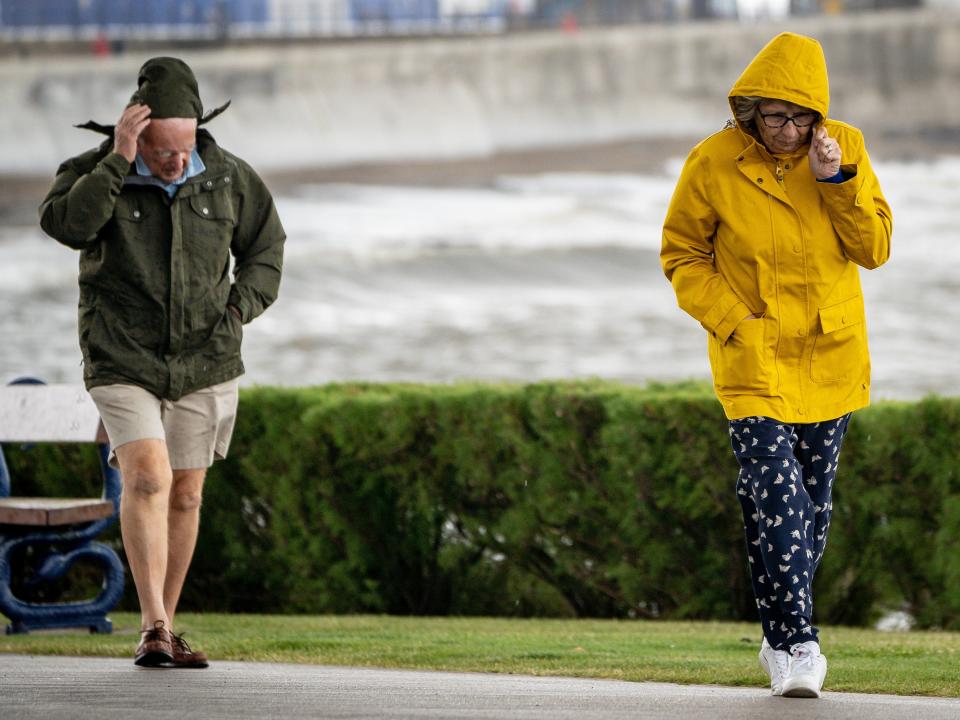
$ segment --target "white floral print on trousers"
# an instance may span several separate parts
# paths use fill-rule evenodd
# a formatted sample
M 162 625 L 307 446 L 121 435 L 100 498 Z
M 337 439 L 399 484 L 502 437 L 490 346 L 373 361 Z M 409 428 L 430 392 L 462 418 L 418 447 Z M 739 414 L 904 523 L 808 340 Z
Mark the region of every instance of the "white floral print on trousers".
M 833 420 L 808 424 L 789 424 L 762 415 L 729 421 L 730 440 L 741 468 L 737 484 L 737 494 L 741 504 L 753 588 L 765 637 L 774 649 L 788 650 L 795 643 L 818 639 L 818 629 L 812 625 L 813 601 L 812 582 L 826 545 L 832 507 L 832 488 L 837 468 L 840 450 L 851 414 Z

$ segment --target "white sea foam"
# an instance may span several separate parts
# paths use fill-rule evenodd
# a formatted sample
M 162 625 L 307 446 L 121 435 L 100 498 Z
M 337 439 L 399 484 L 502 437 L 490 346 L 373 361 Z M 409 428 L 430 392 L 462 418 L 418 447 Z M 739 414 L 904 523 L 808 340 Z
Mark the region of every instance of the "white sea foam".
M 500 177 L 487 188 L 428 188 L 338 184 L 301 186 L 295 194 L 278 197 L 277 205 L 289 235 L 283 291 L 277 305 L 246 329 L 247 382 L 305 384 L 347 379 L 444 381 L 460 378 L 531 380 L 554 377 L 597 376 L 633 381 L 709 376 L 704 337 L 698 324 L 680 311 L 658 264 L 660 226 L 683 159 L 672 159 L 655 176 L 574 173 Z M 876 395 L 914 398 L 927 392 L 960 393 L 960 372 L 955 357 L 955 328 L 960 326 L 960 283 L 956 270 L 960 254 L 953 216 L 960 158 L 946 157 L 930 163 L 878 163 L 876 169 L 895 215 L 894 251 L 890 264 L 862 275 L 868 311 Z M 56 381 L 80 379 L 75 323 L 77 257 L 33 227 L 0 229 L 0 369 L 7 376 L 30 371 Z
M 358 259 L 408 258 L 425 251 L 462 248 L 501 253 L 537 250 L 613 246 L 643 248 L 658 248 L 662 209 L 671 192 L 669 180 L 636 176 L 554 174 L 534 177 L 503 177 L 490 189 L 392 187 L 343 185 L 316 185 L 303 188 L 296 198 L 282 198 L 277 202 L 289 234 L 300 242 L 290 252 L 307 254 L 319 251 L 343 253 Z

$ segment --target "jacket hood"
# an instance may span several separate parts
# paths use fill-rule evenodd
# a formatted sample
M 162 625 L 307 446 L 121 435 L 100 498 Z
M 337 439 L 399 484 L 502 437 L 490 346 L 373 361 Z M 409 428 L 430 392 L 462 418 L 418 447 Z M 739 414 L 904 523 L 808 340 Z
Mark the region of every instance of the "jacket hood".
M 230 101 L 204 115 L 196 78 L 191 68 L 181 59 L 170 57 L 157 57 L 146 61 L 139 70 L 136 90 L 131 97 L 129 104 L 147 104 L 151 110 L 150 117 L 154 119 L 179 118 L 196 118 L 199 126 L 205 124 L 226 110 L 230 106 Z M 92 121 L 76 127 L 112 136 L 114 125 L 103 125 Z
M 171 57 L 156 57 L 145 62 L 138 72 L 137 89 L 131 97 L 130 104 L 145 104 L 151 108 L 151 117 L 159 119 L 170 118 L 193 118 L 199 120 L 203 117 L 203 108 L 199 93 L 198 83 L 192 69 L 180 59 Z
M 732 109 L 732 98 L 738 96 L 752 96 L 783 100 L 815 110 L 824 119 L 828 116 L 829 100 L 829 87 L 826 60 L 820 44 L 812 38 L 788 32 L 784 32 L 773 38 L 755 57 L 734 84 L 729 94 Z

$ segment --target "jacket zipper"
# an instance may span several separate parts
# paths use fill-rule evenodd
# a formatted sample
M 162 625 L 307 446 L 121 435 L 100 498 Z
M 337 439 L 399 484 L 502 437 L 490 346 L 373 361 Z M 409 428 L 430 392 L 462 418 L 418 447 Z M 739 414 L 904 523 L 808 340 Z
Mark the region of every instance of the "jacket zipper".
M 784 173 L 781 164 L 780 160 L 777 160 L 776 169 L 776 175 L 778 183 L 782 186 L 784 186 Z

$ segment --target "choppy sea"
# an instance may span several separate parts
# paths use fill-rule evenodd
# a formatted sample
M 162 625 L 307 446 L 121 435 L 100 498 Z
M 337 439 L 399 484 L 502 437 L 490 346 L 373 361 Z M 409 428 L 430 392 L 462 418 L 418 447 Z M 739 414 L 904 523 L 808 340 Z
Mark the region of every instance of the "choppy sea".
M 484 187 L 468 188 L 327 184 L 301 185 L 277 195 L 277 206 L 289 235 L 281 297 L 268 312 L 245 329 L 246 384 L 304 385 L 355 379 L 443 382 L 465 379 L 528 381 L 551 378 L 596 377 L 635 382 L 709 377 L 705 338 L 700 325 L 677 308 L 672 289 L 659 270 L 660 226 L 682 161 L 678 157 L 649 175 L 581 173 L 500 176 Z M 956 189 L 960 184 L 960 156 L 910 164 L 876 163 L 876 170 L 894 212 L 893 258 L 882 269 L 862 272 L 872 356 L 874 397 L 915 398 L 930 393 L 953 395 L 960 392 L 960 257 Z M 80 382 L 81 370 L 76 338 L 77 256 L 44 235 L 37 226 L 0 226 L 0 382 L 20 374 L 38 375 L 52 382 Z

